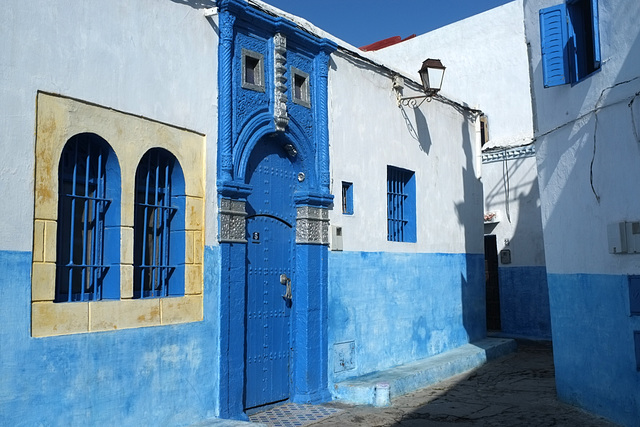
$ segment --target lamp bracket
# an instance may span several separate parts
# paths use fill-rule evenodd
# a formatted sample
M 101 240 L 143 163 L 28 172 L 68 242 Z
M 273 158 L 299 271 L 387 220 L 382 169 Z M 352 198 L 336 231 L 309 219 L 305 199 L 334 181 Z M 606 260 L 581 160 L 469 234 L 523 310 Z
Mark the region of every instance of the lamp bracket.
M 419 107 L 425 102 L 423 101 L 431 102 L 432 98 L 437 93 L 433 92 L 428 94 L 416 96 L 408 97 L 400 97 L 397 92 L 397 103 L 398 107 L 406 106 L 414 109 Z

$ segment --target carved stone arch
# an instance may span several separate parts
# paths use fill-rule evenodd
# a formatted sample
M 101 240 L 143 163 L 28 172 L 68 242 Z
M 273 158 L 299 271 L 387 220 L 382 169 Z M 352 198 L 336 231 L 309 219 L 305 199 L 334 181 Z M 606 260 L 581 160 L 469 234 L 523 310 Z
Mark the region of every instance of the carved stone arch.
M 261 111 L 246 122 L 239 134 L 234 153 L 233 164 L 234 162 L 234 176 L 236 180 L 245 183 L 246 179 L 246 171 L 249 158 L 253 150 L 260 140 L 266 136 L 279 134 L 283 136 L 285 140 L 293 146 L 296 151 L 296 155 L 297 161 L 301 162 L 301 170 L 304 171 L 309 188 L 315 188 L 318 181 L 317 176 L 316 154 L 314 145 L 305 134 L 302 128 L 293 120 L 290 121 L 287 129 L 284 133 L 276 132 L 272 116 L 269 112 Z

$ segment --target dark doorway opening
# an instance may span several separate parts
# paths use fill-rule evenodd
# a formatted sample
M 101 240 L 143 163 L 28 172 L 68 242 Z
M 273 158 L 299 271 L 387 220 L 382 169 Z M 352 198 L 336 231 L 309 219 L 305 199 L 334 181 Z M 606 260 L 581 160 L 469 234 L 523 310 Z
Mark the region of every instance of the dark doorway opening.
M 495 235 L 484 235 L 484 241 L 485 263 L 486 293 L 486 322 L 488 331 L 501 331 L 500 306 L 500 298 L 499 285 L 498 268 L 499 264 L 498 259 L 497 240 Z

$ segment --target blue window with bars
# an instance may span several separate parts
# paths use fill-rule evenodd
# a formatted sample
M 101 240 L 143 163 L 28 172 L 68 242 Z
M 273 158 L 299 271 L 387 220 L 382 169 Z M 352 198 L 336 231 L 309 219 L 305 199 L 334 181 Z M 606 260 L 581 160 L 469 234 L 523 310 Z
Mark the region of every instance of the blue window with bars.
M 343 180 L 342 185 L 342 213 L 346 215 L 353 215 L 354 211 L 353 202 L 353 184 L 349 182 L 344 182 Z
M 118 193 L 120 186 L 119 170 L 115 156 L 106 141 L 97 135 L 88 133 L 75 135 L 67 142 L 62 152 L 59 169 L 59 184 L 56 283 L 56 302 L 90 301 L 111 298 L 119 298 L 119 270 L 111 267 L 118 263 L 119 243 L 119 204 Z
M 134 222 L 134 273 L 133 294 L 134 298 L 150 298 L 184 294 L 184 251 L 185 247 L 184 212 L 184 178 L 176 158 L 166 150 L 154 147 L 143 156 L 136 173 L 135 217 Z
M 415 177 L 414 172 L 388 165 L 387 170 L 387 222 L 388 228 L 387 240 L 398 242 L 416 242 L 416 214 Z
M 544 86 L 549 87 L 570 83 L 574 84 L 579 82 L 601 68 L 601 58 L 599 38 L 598 7 L 598 0 L 567 0 L 566 4 L 562 4 L 546 8 L 540 10 L 540 26 L 542 63 Z

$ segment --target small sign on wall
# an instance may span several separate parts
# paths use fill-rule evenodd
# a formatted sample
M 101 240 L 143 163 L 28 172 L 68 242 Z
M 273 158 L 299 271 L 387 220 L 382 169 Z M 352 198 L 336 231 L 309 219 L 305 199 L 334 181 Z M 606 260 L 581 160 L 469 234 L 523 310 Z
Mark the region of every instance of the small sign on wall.
M 510 249 L 504 249 L 500 251 L 500 260 L 501 264 L 510 264 L 511 262 L 511 253 Z
M 348 341 L 334 344 L 334 372 L 337 373 L 349 370 L 355 369 L 355 341 Z

